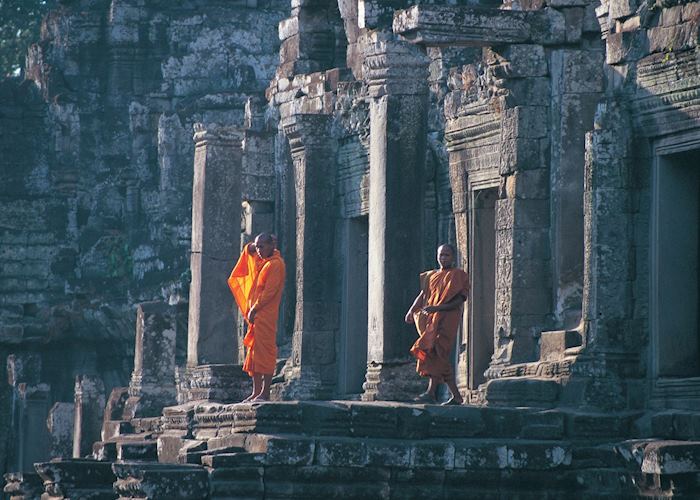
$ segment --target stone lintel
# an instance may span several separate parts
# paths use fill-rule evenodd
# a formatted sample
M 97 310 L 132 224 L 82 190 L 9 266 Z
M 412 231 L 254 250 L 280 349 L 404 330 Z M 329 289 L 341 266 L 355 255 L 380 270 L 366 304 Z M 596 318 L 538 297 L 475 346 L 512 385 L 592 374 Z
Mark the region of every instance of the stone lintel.
M 393 26 L 394 33 L 402 36 L 414 43 L 432 46 L 490 46 L 502 44 L 533 43 L 551 45 L 565 42 L 565 26 L 563 14 L 551 8 L 535 11 L 519 11 L 459 6 L 418 5 L 397 12 L 394 17 Z

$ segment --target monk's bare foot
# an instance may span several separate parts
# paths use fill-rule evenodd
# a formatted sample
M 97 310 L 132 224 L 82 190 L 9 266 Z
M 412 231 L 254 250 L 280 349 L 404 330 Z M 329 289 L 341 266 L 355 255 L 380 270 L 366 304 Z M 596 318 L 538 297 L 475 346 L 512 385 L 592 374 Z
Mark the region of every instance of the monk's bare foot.
M 261 395 L 256 397 L 250 401 L 252 403 L 265 402 L 269 401 L 269 398 L 268 398 Z
M 441 404 L 443 406 L 457 405 L 461 405 L 463 403 L 463 399 L 461 397 L 458 399 L 457 400 L 454 396 L 447 401 Z
M 241 401 L 241 403 L 246 403 L 250 402 L 258 396 L 256 394 L 252 394 L 248 396 L 248 397 Z

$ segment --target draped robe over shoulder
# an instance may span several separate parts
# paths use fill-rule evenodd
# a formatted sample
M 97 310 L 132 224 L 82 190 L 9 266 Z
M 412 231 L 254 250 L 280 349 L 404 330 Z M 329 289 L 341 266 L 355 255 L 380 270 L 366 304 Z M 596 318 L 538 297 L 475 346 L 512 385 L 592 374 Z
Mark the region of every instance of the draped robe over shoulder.
M 256 313 L 253 324 L 248 324 L 248 330 L 244 340 L 244 345 L 247 349 L 243 370 L 252 376 L 253 373 L 272 374 L 275 370 L 277 355 L 276 335 L 279 306 L 281 300 L 285 275 L 285 266 L 278 249 L 269 258 L 261 259 L 255 251 L 250 252 L 247 245 L 228 279 L 229 287 L 243 316 L 247 318 L 249 310 L 255 305 Z
M 414 313 L 414 320 L 419 336 L 409 352 L 417 359 L 417 371 L 420 375 L 435 378 L 439 383 L 449 379 L 454 375 L 450 356 L 453 350 L 462 315 L 463 306 L 461 305 L 451 310 L 426 313 L 421 310 Z M 429 271 L 421 274 L 421 288 L 423 292 L 423 302 L 422 307 L 442 305 L 461 295 L 465 300 L 468 296 L 468 275 L 463 270 L 453 268 Z

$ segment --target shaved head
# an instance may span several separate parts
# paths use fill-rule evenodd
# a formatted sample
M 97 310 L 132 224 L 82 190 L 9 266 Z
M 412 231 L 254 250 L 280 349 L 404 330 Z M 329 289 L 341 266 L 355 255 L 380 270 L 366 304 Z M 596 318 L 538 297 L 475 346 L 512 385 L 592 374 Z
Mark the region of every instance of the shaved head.
M 266 232 L 262 232 L 255 237 L 255 241 L 257 241 L 261 243 L 267 243 L 271 244 L 275 242 L 271 234 Z
M 453 267 L 456 254 L 455 248 L 449 244 L 443 244 L 438 247 L 437 252 L 437 260 L 439 265 L 441 269 L 448 269 Z
M 276 242 L 274 237 L 270 233 L 264 232 L 257 235 L 254 242 L 256 250 L 259 256 L 264 259 L 268 258 L 274 253 L 275 247 Z

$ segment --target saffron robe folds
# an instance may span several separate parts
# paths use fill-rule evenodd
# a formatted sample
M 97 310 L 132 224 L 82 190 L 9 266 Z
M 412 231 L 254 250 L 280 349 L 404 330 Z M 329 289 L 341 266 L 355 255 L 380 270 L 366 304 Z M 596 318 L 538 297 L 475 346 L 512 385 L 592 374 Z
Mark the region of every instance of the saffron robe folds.
M 417 371 L 420 375 L 434 378 L 439 382 L 445 382 L 453 377 L 453 370 L 450 357 L 455 344 L 456 337 L 461 320 L 463 307 L 460 303 L 460 306 L 451 310 L 426 313 L 421 310 L 414 313 L 414 320 L 419 336 L 409 352 L 417 359 Z M 423 294 L 423 302 L 422 307 L 443 305 L 460 295 L 466 300 L 468 296 L 468 274 L 462 270 L 455 268 L 429 271 L 420 275 Z
M 256 313 L 253 324 L 248 324 L 248 330 L 244 340 L 244 345 L 247 349 L 243 370 L 251 376 L 255 373 L 268 374 L 274 373 L 277 359 L 276 335 L 279 306 L 282 296 L 285 274 L 285 265 L 278 250 L 274 250 L 272 255 L 265 259 L 260 258 L 255 251 L 250 252 L 250 247 L 246 246 L 233 270 L 228 280 L 229 287 L 241 312 L 246 319 L 251 308 L 256 307 Z

